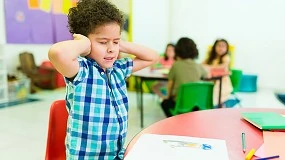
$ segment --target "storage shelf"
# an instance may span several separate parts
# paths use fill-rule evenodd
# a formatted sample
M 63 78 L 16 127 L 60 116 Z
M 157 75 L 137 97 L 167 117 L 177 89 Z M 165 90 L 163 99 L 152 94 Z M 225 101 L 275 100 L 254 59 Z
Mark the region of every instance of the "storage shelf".
M 5 61 L 4 55 L 3 55 L 4 53 L 0 51 L 0 103 L 4 103 L 8 102 L 8 88 L 7 75 L 7 71 Z

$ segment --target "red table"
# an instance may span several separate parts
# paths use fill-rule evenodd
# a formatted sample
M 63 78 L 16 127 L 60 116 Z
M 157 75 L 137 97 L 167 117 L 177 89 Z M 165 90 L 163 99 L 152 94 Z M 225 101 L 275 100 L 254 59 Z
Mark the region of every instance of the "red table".
M 250 108 L 234 108 L 229 109 L 215 109 L 209 110 L 199 111 L 183 114 L 165 119 L 158 122 L 146 128 L 134 137 L 128 145 L 126 151 L 125 156 L 141 135 L 147 133 L 167 135 L 171 135 L 190 136 L 195 137 L 210 138 L 221 139 L 226 140 L 226 143 L 230 160 L 240 160 L 244 159 L 247 153 L 253 148 L 258 149 L 263 142 L 262 131 L 252 125 L 240 117 L 242 112 L 256 112 L 271 111 L 280 113 L 285 114 L 285 109 L 272 109 Z M 242 150 L 241 133 L 244 132 L 246 136 L 246 143 L 247 149 L 245 155 Z

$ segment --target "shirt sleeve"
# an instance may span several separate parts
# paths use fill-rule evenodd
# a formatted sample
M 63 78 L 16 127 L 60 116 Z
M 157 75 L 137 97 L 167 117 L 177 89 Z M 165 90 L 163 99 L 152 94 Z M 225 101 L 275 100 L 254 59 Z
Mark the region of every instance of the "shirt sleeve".
M 121 70 L 123 75 L 124 75 L 124 77 L 125 79 L 131 75 L 133 67 L 133 60 L 130 58 L 123 58 L 121 59 L 120 59 L 115 62 L 115 66 Z
M 77 59 L 79 63 L 79 70 L 75 77 L 71 80 L 70 79 L 65 77 L 66 84 L 67 83 L 71 83 L 75 85 L 76 85 L 83 81 L 88 75 L 88 67 L 89 69 L 87 59 L 82 57 L 78 57 L 78 59 Z
M 208 77 L 208 71 L 201 65 L 199 65 L 202 77 L 200 78 L 204 78 Z
M 174 63 L 171 68 L 168 75 L 168 80 L 174 80 L 175 76 L 176 64 Z

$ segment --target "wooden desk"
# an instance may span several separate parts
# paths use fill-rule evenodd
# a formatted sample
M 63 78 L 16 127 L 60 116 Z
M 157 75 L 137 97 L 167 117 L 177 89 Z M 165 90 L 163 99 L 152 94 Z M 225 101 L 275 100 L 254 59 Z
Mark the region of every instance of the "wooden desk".
M 134 76 L 135 76 L 136 85 L 137 103 L 138 107 L 139 105 L 140 112 L 141 124 L 141 128 L 145 127 L 144 126 L 143 121 L 143 92 L 142 85 L 144 81 L 151 80 L 163 80 L 167 81 L 167 75 L 154 70 L 150 70 L 150 68 L 146 68 L 131 74 Z M 220 81 L 219 92 L 219 96 L 218 105 L 220 109 L 221 107 L 221 99 L 222 81 L 222 77 L 225 75 L 229 75 L 227 74 L 229 73 L 223 73 L 224 75 L 223 75 L 215 74 L 215 76 L 211 78 L 205 80 L 209 81 L 210 80 L 218 80 Z
M 213 138 L 226 140 L 226 143 L 230 160 L 240 160 L 244 159 L 247 153 L 253 148 L 258 149 L 263 142 L 262 131 L 260 130 L 241 118 L 241 112 L 256 112 L 271 111 L 280 113 L 285 114 L 285 109 L 270 109 L 238 108 L 232 108 L 230 109 L 216 109 L 200 111 L 192 112 L 171 117 L 160 121 L 146 128 L 136 135 L 127 146 L 125 156 L 128 153 L 141 135 L 147 133 L 167 135 L 176 135 L 197 137 L 208 138 Z M 242 149 L 241 134 L 243 131 L 246 135 L 246 145 L 247 147 L 245 155 Z

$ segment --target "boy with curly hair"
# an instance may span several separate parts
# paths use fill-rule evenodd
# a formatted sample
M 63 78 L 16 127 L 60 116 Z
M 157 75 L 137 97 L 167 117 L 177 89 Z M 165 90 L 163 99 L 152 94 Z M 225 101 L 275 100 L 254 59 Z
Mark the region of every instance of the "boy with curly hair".
M 125 79 L 132 73 L 155 63 L 158 59 L 158 54 L 153 50 L 137 44 L 119 40 L 123 22 L 123 17 L 121 12 L 112 4 L 105 0 L 80 0 L 75 7 L 69 10 L 68 18 L 69 28 L 74 38 L 73 40 L 68 40 L 56 43 L 50 49 L 48 54 L 49 58 L 57 70 L 65 76 L 66 84 L 66 104 L 69 112 L 66 139 L 66 151 L 67 159 L 93 159 L 122 159 L 124 152 L 123 147 L 127 131 L 128 109 L 128 101 L 126 84 Z M 129 58 L 117 59 L 119 52 L 129 53 L 137 57 L 133 60 Z

